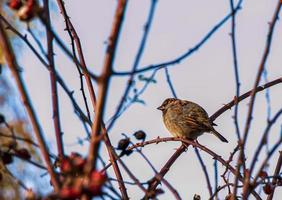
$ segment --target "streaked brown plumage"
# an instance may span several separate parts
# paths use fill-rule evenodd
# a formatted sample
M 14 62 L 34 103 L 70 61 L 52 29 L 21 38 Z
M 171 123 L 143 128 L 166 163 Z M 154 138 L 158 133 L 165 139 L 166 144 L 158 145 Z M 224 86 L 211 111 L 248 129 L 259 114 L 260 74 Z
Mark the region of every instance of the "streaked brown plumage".
M 189 101 L 172 98 L 167 98 L 158 109 L 162 111 L 163 115 L 163 120 L 166 127 L 173 136 L 178 137 L 184 137 L 190 139 L 197 139 L 197 137 L 201 135 L 205 132 L 210 132 L 217 136 L 220 140 L 224 142 L 228 142 L 224 137 L 213 128 L 214 124 L 210 122 L 207 112 L 199 105 L 195 103 Z

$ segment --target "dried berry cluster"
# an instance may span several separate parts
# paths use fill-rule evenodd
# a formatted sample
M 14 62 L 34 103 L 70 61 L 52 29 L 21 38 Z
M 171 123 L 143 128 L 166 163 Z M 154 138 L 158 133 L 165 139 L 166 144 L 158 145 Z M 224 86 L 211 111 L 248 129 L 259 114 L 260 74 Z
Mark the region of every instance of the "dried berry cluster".
M 79 153 L 73 152 L 69 155 L 56 162 L 56 164 L 60 169 L 61 173 L 60 176 L 60 180 L 62 184 L 62 188 L 60 191 L 59 197 L 62 199 L 74 199 L 79 198 L 84 195 L 86 195 L 89 197 L 99 196 L 102 192 L 102 188 L 106 181 L 108 176 L 103 172 L 93 170 L 89 177 L 85 177 L 83 170 L 85 166 L 86 162 L 85 158 L 83 158 Z
M 24 21 L 28 21 L 32 19 L 36 14 L 37 6 L 35 0 L 11 0 L 7 3 L 10 8 L 16 11 L 18 16 L 20 20 Z
M 275 177 L 273 177 L 277 179 L 277 180 L 275 184 L 272 183 L 270 179 L 271 176 L 268 175 L 266 171 L 262 171 L 259 173 L 259 177 L 261 178 L 263 185 L 264 183 L 263 189 L 264 193 L 268 195 L 273 193 L 275 187 L 278 186 L 282 186 L 282 178 L 281 176 Z
M 128 147 L 131 142 L 129 136 L 128 138 L 125 134 L 121 134 L 125 136 L 125 138 L 120 140 L 119 141 L 117 146 L 117 150 L 120 150 L 121 151 L 120 156 L 127 155 L 127 156 L 131 154 L 133 151 L 128 149 Z M 140 140 L 144 141 L 146 138 L 146 133 L 144 131 L 140 130 L 133 133 L 134 137 L 138 140 Z

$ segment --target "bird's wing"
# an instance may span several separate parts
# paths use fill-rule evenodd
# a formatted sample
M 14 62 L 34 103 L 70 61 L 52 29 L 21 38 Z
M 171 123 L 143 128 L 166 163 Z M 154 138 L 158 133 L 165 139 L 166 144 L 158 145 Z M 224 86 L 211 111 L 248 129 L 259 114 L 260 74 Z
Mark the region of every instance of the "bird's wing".
M 187 124 L 189 124 L 189 126 L 192 130 L 193 129 L 200 131 L 209 131 L 211 130 L 211 126 L 207 120 L 203 119 L 199 116 L 195 115 L 191 116 L 188 115 L 184 116 L 184 120 L 183 121 Z

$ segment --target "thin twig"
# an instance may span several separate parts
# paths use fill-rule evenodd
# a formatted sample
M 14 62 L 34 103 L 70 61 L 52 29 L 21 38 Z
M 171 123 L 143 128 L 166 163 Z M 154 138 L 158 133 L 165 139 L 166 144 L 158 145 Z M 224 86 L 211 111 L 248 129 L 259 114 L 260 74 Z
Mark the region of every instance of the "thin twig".
M 197 148 L 194 148 L 194 150 L 197 156 L 201 166 L 204 173 L 207 184 L 207 186 L 210 196 L 212 196 L 212 188 L 209 176 L 207 170 L 206 166 Z
M 233 13 L 233 11 L 232 11 L 213 27 L 200 41 L 200 42 L 183 54 L 176 58 L 172 60 L 165 62 L 157 64 L 146 66 L 140 69 L 133 71 L 135 72 L 130 71 L 118 72 L 113 72 L 113 75 L 122 76 L 124 76 L 129 75 L 133 73 L 135 74 L 144 72 L 156 69 L 160 69 L 165 67 L 169 67 L 180 63 L 183 60 L 187 58 L 195 52 L 203 45 L 207 42 L 214 33 L 227 22 L 230 17 L 232 17 Z M 234 12 L 237 12 L 241 7 L 242 0 L 240 0 L 237 5 L 234 9 Z
M 232 47 L 234 71 L 236 87 L 236 91 L 235 94 L 236 94 L 235 98 L 239 97 L 240 93 L 240 82 L 239 71 L 237 54 L 236 41 L 236 12 L 234 12 L 234 1 L 232 0 L 230 0 L 230 5 L 232 13 L 231 30 L 231 37 Z M 234 112 L 234 122 L 236 130 L 236 132 L 238 140 L 242 139 L 241 138 L 240 134 L 240 130 L 238 122 L 238 110 L 239 104 L 236 103 L 235 105 Z
M 115 114 L 114 114 L 110 123 L 107 128 L 109 130 L 111 129 L 114 124 L 120 113 L 127 98 L 129 92 L 132 87 L 134 80 L 134 72 L 137 68 L 138 67 L 142 56 L 144 51 L 147 40 L 153 19 L 156 7 L 157 1 L 158 0 L 151 0 L 151 4 L 149 13 L 148 18 L 145 24 L 144 29 L 143 35 L 137 53 L 135 57 L 134 63 L 132 67 L 132 72 L 129 77 L 128 79 L 126 88 L 123 95 L 122 96 L 116 110 Z
M 171 80 L 170 77 L 169 72 L 167 67 L 163 68 L 165 69 L 165 73 L 167 81 L 168 84 L 171 92 L 174 98 L 177 98 L 176 92 L 173 85 Z
M 214 189 L 215 187 L 215 191 L 218 187 L 218 164 L 217 160 L 214 160 L 214 165 L 213 163 L 214 169 L 214 174 L 215 184 L 214 182 L 215 186 Z M 218 198 L 217 194 L 215 199 L 217 200 Z
M 132 98 L 125 104 L 124 105 L 123 107 L 118 114 L 119 115 L 113 116 L 107 121 L 111 121 L 110 122 L 121 116 L 133 103 L 138 102 L 139 99 L 142 94 L 144 93 L 151 83 L 154 83 L 154 78 L 157 73 L 158 69 L 157 69 L 153 71 L 151 75 L 146 79 L 148 79 L 140 90 L 136 92 Z M 108 126 L 107 128 L 109 130 L 110 130 Z M 112 125 L 111 128 L 113 127 Z

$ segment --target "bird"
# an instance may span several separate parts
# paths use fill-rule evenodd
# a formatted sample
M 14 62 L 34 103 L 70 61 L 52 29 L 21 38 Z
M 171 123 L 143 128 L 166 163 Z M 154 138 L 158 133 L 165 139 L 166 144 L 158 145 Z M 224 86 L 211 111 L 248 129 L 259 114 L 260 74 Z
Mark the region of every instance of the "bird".
M 162 111 L 163 121 L 166 127 L 171 134 L 175 137 L 186 138 L 191 140 L 195 140 L 201 135 L 206 132 L 212 133 L 222 141 L 228 143 L 227 139 L 214 129 L 215 124 L 210 121 L 207 112 L 199 105 L 195 103 L 190 101 L 173 98 L 167 98 L 157 109 Z

